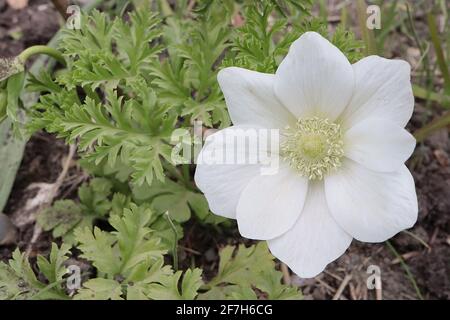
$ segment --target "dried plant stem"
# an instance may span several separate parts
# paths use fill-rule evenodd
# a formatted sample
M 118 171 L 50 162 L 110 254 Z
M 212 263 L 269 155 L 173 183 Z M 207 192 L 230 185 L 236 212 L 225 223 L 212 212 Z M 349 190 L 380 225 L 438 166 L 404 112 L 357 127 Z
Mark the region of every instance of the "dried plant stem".
M 338 300 L 341 296 L 344 290 L 348 284 L 352 277 L 351 275 L 346 275 L 343 280 L 332 299 L 334 300 Z
M 375 292 L 376 298 L 376 300 L 382 300 L 382 288 L 380 287 L 381 288 L 377 288 Z
M 63 164 L 62 170 L 57 179 L 53 185 L 45 200 L 38 208 L 38 212 L 39 212 L 46 208 L 50 206 L 57 195 L 60 188 L 66 177 L 70 167 L 71 163 L 76 151 L 76 145 L 70 145 L 68 154 Z M 33 234 L 26 251 L 26 256 L 29 256 L 34 245 L 38 239 L 42 232 L 42 229 L 37 222 L 34 227 Z
M 282 263 L 281 264 L 281 270 L 283 274 L 283 281 L 285 285 L 291 285 L 291 278 L 289 270 L 286 264 Z

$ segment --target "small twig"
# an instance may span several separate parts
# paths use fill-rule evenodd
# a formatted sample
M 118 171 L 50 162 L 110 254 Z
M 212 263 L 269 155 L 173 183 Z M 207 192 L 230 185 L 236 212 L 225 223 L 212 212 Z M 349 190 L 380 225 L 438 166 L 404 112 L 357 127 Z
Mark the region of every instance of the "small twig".
M 434 242 L 435 243 L 436 240 L 439 232 L 439 228 L 437 227 L 436 226 L 435 230 L 434 230 L 430 240 L 430 241 L 431 246 Z
M 74 177 L 69 177 L 69 179 L 66 179 L 65 182 L 66 186 L 69 186 L 62 196 L 60 197 L 64 199 L 65 198 L 75 190 L 81 184 L 86 181 L 89 177 L 86 173 L 83 172 L 81 175 L 77 175 Z
M 339 281 L 343 281 L 343 278 L 329 271 L 325 270 L 324 269 L 324 273 L 330 276 Z
M 348 284 L 352 277 L 351 275 L 346 275 L 343 280 L 332 299 L 334 300 L 338 300 L 341 296 L 344 290 Z
M 336 292 L 336 289 L 332 287 L 324 281 L 316 277 L 315 280 L 321 285 L 331 292 Z
M 353 300 L 358 300 L 358 299 L 355 286 L 351 283 L 349 283 L 350 298 Z
M 401 297 L 404 298 L 405 298 L 409 300 L 417 300 L 415 297 L 405 293 L 401 293 Z
M 281 263 L 281 270 L 283 274 L 283 281 L 285 285 L 291 285 L 292 281 L 291 280 L 291 276 L 288 267 L 285 263 Z
M 69 1 L 67 0 L 52 0 L 52 2 L 55 7 L 60 14 L 64 19 L 67 19 L 68 15 L 67 14 L 67 10 L 69 3 Z
M 416 256 L 420 254 L 420 252 L 416 251 L 412 251 L 401 255 L 401 258 L 405 261 L 409 260 L 411 258 Z M 399 258 L 395 258 L 395 259 L 391 261 L 392 266 L 393 265 L 401 263 L 401 260 Z
M 75 154 L 76 150 L 76 145 L 70 145 L 69 151 L 67 157 L 64 162 L 62 170 L 54 184 L 53 184 L 51 189 L 46 198 L 42 203 L 37 210 L 37 212 L 40 212 L 47 207 L 51 205 L 55 197 L 57 196 L 59 189 L 63 183 L 68 172 L 70 167 L 71 162 Z M 29 256 L 34 245 L 43 231 L 41 227 L 36 223 L 33 230 L 33 234 L 27 248 L 26 252 L 26 256 Z
M 378 288 L 376 288 L 375 292 L 376 300 L 382 300 L 382 287 Z
M 182 250 L 183 248 L 183 250 L 198 256 L 202 255 L 202 253 L 196 250 L 183 246 L 179 246 Z
M 361 287 L 362 289 L 361 288 L 362 292 L 362 298 L 360 299 L 364 300 L 368 300 L 368 289 L 366 285 L 364 285 Z

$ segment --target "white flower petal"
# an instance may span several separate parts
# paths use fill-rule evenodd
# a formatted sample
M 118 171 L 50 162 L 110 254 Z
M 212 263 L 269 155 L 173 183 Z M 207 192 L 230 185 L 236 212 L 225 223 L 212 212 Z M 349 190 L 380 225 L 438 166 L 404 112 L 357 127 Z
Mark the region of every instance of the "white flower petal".
M 354 86 L 354 78 L 352 66 L 342 52 L 319 34 L 314 32 L 307 32 L 291 45 L 288 55 L 281 63 L 276 73 L 275 88 L 275 93 L 281 101 L 297 118 L 304 117 L 321 116 L 333 121 L 340 115 L 350 100 Z
M 334 218 L 342 228 L 356 239 L 365 242 L 383 242 L 402 230 L 412 227 L 417 220 L 418 208 L 417 198 L 413 179 L 408 169 L 403 165 L 397 172 L 389 173 L 378 173 L 365 168 L 352 160 L 345 160 L 339 171 L 325 178 L 325 190 L 328 206 Z
M 391 120 L 403 128 L 411 117 L 413 112 L 414 100 L 410 78 L 410 66 L 407 62 L 400 60 L 391 60 L 375 56 L 369 56 L 357 62 L 353 67 L 355 75 L 355 87 L 354 94 L 349 104 L 340 117 L 346 129 L 367 118 L 372 117 Z
M 369 118 L 358 123 L 347 131 L 344 136 L 344 140 L 345 156 L 363 165 L 367 168 L 375 171 L 384 172 L 388 172 L 397 171 L 411 155 L 414 150 L 416 143 L 415 138 L 403 128 L 388 120 L 372 118 Z
M 251 180 L 251 181 L 243 191 L 237 206 L 237 220 L 240 233 L 246 238 L 264 240 L 275 238 L 290 229 L 296 221 L 302 210 L 307 192 L 308 186 L 308 180 L 302 177 L 287 165 L 281 165 L 277 174 L 271 175 L 260 175 Z
M 310 184 L 305 206 L 299 218 L 291 229 L 279 237 L 268 241 L 269 247 L 273 255 L 288 265 L 298 276 L 306 278 L 313 277 L 323 271 L 328 264 L 342 255 L 349 246 L 353 238 L 343 230 L 336 222 L 331 215 L 327 206 L 323 188 L 323 183 L 317 182 Z
M 234 125 L 252 125 L 256 124 L 265 128 L 282 128 L 295 120 L 293 116 L 279 101 L 275 96 L 273 87 L 275 76 L 272 74 L 267 74 L 248 70 L 236 67 L 230 67 L 221 70 L 218 75 L 218 82 L 223 92 L 231 119 Z
M 235 219 L 237 204 L 242 191 L 252 178 L 260 174 L 260 165 L 256 162 L 250 162 L 248 157 L 251 150 L 250 148 L 245 148 L 240 145 L 230 145 L 231 141 L 226 139 L 227 133 L 242 132 L 250 128 L 243 126 L 235 126 L 219 131 L 208 137 L 203 148 L 198 156 L 195 178 L 196 185 L 204 193 L 212 212 L 218 215 Z M 247 162 L 242 164 L 229 164 L 214 162 L 212 158 L 216 156 L 220 159 L 225 160 L 230 154 L 234 160 L 236 156 L 247 158 Z

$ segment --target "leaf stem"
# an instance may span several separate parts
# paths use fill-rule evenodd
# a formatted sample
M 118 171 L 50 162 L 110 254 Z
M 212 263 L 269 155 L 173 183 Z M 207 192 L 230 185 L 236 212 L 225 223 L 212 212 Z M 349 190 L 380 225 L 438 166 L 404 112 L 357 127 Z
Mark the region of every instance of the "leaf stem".
M 438 27 L 437 29 L 436 21 L 434 16 L 431 12 L 427 14 L 427 20 L 432 42 L 435 50 L 437 62 L 440 70 L 444 79 L 444 85 L 446 94 L 450 94 L 450 74 L 449 69 L 446 62 L 438 32 Z
M 59 62 L 64 65 L 66 65 L 65 59 L 64 58 L 62 54 L 57 50 L 48 46 L 42 45 L 35 45 L 37 46 L 32 46 L 24 50 L 18 57 L 21 62 L 24 63 L 32 56 L 38 54 L 44 54 L 49 56 L 53 58 Z
M 450 123 L 450 111 L 447 111 L 446 113 L 437 119 L 434 120 L 414 132 L 414 137 L 416 138 L 417 142 L 421 142 L 428 136 L 435 131 L 445 127 L 449 125 Z
M 178 269 L 178 233 L 176 227 L 173 222 L 168 211 L 167 212 L 166 210 L 165 215 L 174 234 L 174 244 L 172 249 L 173 261 L 173 266 L 175 271 L 179 270 Z
M 415 84 L 414 83 L 412 87 L 413 89 L 413 93 L 416 98 L 418 98 L 426 100 L 435 102 L 440 104 L 444 104 L 447 100 L 450 101 L 450 96 L 447 96 L 442 93 L 436 93 Z
M 430 250 L 431 250 L 430 244 L 429 246 L 428 243 L 424 242 L 426 241 L 424 240 L 418 236 L 411 232 L 407 230 L 403 230 L 403 234 L 404 233 L 410 236 L 419 242 L 425 247 Z
M 405 262 L 401 255 L 400 255 L 390 242 L 391 241 L 386 241 L 386 243 L 388 247 L 397 259 L 399 259 L 400 263 L 404 270 L 407 276 L 414 288 L 418 297 L 420 300 L 424 300 L 424 299 L 418 286 L 408 266 Z
M 423 61 L 423 66 L 425 73 L 425 77 L 426 89 L 423 89 L 423 94 L 421 98 L 426 100 L 426 105 L 428 108 L 430 101 L 434 100 L 430 97 L 435 94 L 432 90 L 433 83 L 432 80 L 432 73 L 430 67 L 430 63 L 428 54 L 429 46 L 424 45 L 420 40 L 420 38 L 418 35 L 414 24 L 413 15 L 410 9 L 410 6 L 408 2 L 406 2 L 406 8 L 409 26 L 411 30 L 413 38 L 416 43 L 417 47 L 419 48 L 421 59 L 420 61 Z M 415 96 L 417 91 L 414 91 Z

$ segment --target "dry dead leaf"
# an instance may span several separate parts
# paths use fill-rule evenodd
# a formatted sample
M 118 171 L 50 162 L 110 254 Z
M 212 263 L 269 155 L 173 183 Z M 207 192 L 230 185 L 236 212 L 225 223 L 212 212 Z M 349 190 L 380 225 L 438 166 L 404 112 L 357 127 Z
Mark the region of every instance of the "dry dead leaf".
M 39 209 L 48 204 L 49 199 L 49 195 L 51 195 L 54 189 L 54 184 L 44 183 L 33 183 L 26 188 L 24 198 L 27 199 L 24 204 L 12 213 L 11 218 L 14 225 L 19 228 L 23 227 L 30 224 L 34 223 L 36 219 L 36 214 L 38 213 Z

